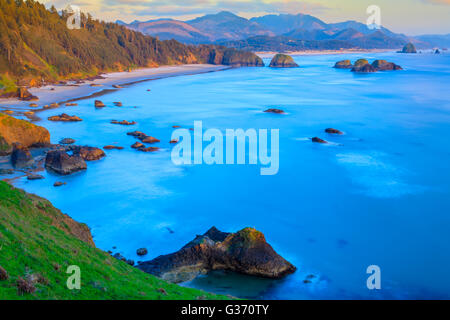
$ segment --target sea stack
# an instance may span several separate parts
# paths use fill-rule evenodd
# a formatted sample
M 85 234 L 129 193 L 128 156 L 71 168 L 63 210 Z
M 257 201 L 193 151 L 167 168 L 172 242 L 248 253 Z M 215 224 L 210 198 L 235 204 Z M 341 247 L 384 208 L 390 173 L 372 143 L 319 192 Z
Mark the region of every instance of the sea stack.
M 344 60 L 336 62 L 334 68 L 339 69 L 351 69 L 353 66 L 350 60 Z
M 282 54 L 276 54 L 272 59 L 270 64 L 269 67 L 276 68 L 292 68 L 299 67 L 299 65 L 295 63 L 292 57 L 288 55 Z
M 400 53 L 417 53 L 417 51 L 414 45 L 415 44 L 409 43 L 405 45 Z
M 296 267 L 276 253 L 266 240 L 262 233 L 252 228 L 246 228 L 234 233 L 222 232 L 213 227 L 204 234 L 198 236 L 175 253 L 160 256 L 150 261 L 143 262 L 137 267 L 145 272 L 155 275 L 167 281 L 177 283 L 191 280 L 201 274 L 214 270 L 228 270 L 248 275 L 276 279 L 281 278 L 296 271 Z

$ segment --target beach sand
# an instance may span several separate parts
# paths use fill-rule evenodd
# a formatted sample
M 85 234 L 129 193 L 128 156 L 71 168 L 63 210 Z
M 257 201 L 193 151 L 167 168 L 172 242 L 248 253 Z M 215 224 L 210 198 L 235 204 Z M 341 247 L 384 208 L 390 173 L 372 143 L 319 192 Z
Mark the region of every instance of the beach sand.
M 193 64 L 189 65 L 166 66 L 154 68 L 146 68 L 134 70 L 130 72 L 118 72 L 101 75 L 106 78 L 92 81 L 86 81 L 82 84 L 76 85 L 69 83 L 66 85 L 52 85 L 36 88 L 28 89 L 31 93 L 39 98 L 39 101 L 21 101 L 17 99 L 0 99 L 0 110 L 10 110 L 18 113 L 22 113 L 26 111 L 38 111 L 43 110 L 43 106 L 58 103 L 62 104 L 66 102 L 79 100 L 88 97 L 95 97 L 111 91 L 120 90 L 112 87 L 114 85 L 125 86 L 140 82 L 159 79 L 176 76 L 197 74 L 218 71 L 228 69 L 230 66 L 202 64 Z M 30 103 L 36 103 L 39 107 L 30 107 Z M 97 86 L 90 86 L 94 84 Z

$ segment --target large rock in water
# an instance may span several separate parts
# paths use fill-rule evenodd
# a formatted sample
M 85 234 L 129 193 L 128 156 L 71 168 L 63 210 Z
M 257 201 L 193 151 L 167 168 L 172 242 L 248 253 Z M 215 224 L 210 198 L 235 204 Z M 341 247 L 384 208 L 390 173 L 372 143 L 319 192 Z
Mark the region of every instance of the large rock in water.
M 401 66 L 394 64 L 396 63 L 389 62 L 385 60 L 375 60 L 374 62 L 373 60 L 372 66 L 378 71 L 392 71 L 403 70 Z
M 400 53 L 417 53 L 417 51 L 414 45 L 415 44 L 409 43 L 405 45 Z
M 49 151 L 46 156 L 45 163 L 46 169 L 50 170 L 62 175 L 68 175 L 78 171 L 85 170 L 87 169 L 87 165 L 83 158 L 77 155 L 72 155 L 72 156 L 68 154 L 64 151 L 58 150 L 53 151 Z
M 11 161 L 12 165 L 16 168 L 22 168 L 27 167 L 33 164 L 33 159 L 31 154 L 29 150 L 25 147 L 19 144 L 15 144 L 14 149 L 11 155 Z
M 232 48 L 228 48 L 224 51 L 220 50 L 213 50 L 210 52 L 208 62 L 214 64 L 221 64 L 230 66 L 235 67 L 263 67 L 264 63 L 262 59 L 253 53 L 246 51 L 240 51 L 236 49 Z
M 200 274 L 204 274 L 212 270 L 228 270 L 248 275 L 272 278 L 280 278 L 296 271 L 296 267 L 277 254 L 273 249 L 266 241 L 264 235 L 260 232 L 251 228 L 247 228 L 235 233 L 228 233 L 222 232 L 213 227 L 203 235 L 197 237 L 177 252 L 167 255 L 160 256 L 150 261 L 144 262 L 138 265 L 139 269 L 157 276 L 171 282 L 177 283 L 191 280 Z
M 106 156 L 105 152 L 102 149 L 94 147 L 84 146 L 75 146 L 71 148 L 74 154 L 79 156 L 85 160 L 88 161 L 93 161 L 98 160 Z
M 299 67 L 299 65 L 295 62 L 291 56 L 283 54 L 276 54 L 272 59 L 270 63 L 269 67 L 276 68 L 292 68 Z
M 336 62 L 334 68 L 341 69 L 351 69 L 353 66 L 350 60 L 344 60 Z
M 360 66 L 354 66 L 351 70 L 351 72 L 362 73 L 372 73 L 377 71 L 371 64 L 367 63 L 367 64 Z
M 45 147 L 50 145 L 50 134 L 47 129 L 33 124 L 27 121 L 17 119 L 13 117 L 0 113 L 0 156 L 10 154 L 13 150 L 12 146 L 17 143 L 27 148 L 34 147 Z

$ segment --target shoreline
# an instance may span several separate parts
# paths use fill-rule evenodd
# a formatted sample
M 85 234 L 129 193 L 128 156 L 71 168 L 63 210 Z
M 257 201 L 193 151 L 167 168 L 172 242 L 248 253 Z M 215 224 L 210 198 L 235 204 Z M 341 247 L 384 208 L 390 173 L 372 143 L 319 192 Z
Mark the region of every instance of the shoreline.
M 120 72 L 108 73 L 100 75 L 105 79 L 87 80 L 80 84 L 76 84 L 69 81 L 64 85 L 51 85 L 35 88 L 30 88 L 29 92 L 40 99 L 37 101 L 21 101 L 16 98 L 6 99 L 4 98 L 0 99 L 0 111 L 7 110 L 14 111 L 15 115 L 23 115 L 23 113 L 29 111 L 36 112 L 56 108 L 49 105 L 56 103 L 58 107 L 66 103 L 88 99 L 101 96 L 122 89 L 112 87 L 115 86 L 126 87 L 138 83 L 185 75 L 193 75 L 227 70 L 233 67 L 228 66 L 204 64 L 188 64 L 186 65 L 164 66 L 153 68 L 145 68 L 134 70 L 130 72 Z M 38 104 L 38 107 L 30 107 L 32 103 Z M 49 106 L 45 108 L 42 106 Z
M 345 50 L 313 50 L 299 51 L 295 51 L 283 52 L 286 54 L 296 56 L 324 55 L 341 54 L 349 54 L 378 53 L 396 51 L 393 49 L 347 49 Z M 277 54 L 281 52 L 269 51 L 258 51 L 254 53 L 262 58 L 270 58 Z

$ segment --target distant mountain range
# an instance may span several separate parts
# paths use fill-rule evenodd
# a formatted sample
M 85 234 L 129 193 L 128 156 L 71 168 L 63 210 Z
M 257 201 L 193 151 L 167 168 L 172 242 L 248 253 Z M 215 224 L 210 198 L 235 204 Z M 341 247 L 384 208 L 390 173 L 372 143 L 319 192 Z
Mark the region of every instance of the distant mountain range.
M 307 50 L 307 48 L 321 48 L 331 50 L 343 48 L 362 48 L 366 49 L 383 48 L 399 48 L 409 42 L 413 42 L 418 48 L 450 47 L 450 35 L 427 35 L 412 37 L 402 34 L 395 33 L 383 27 L 377 30 L 369 29 L 366 24 L 355 21 L 349 21 L 328 24 L 314 16 L 303 14 L 281 14 L 277 15 L 273 14 L 247 19 L 226 11 L 215 14 L 210 14 L 188 21 L 181 21 L 170 19 L 163 19 L 144 22 L 137 21 L 127 24 L 121 21 L 116 22 L 127 27 L 158 38 L 162 40 L 174 39 L 187 44 L 220 44 L 250 50 L 260 50 L 264 48 L 269 51 L 282 50 L 281 48 L 289 48 L 293 50 Z

